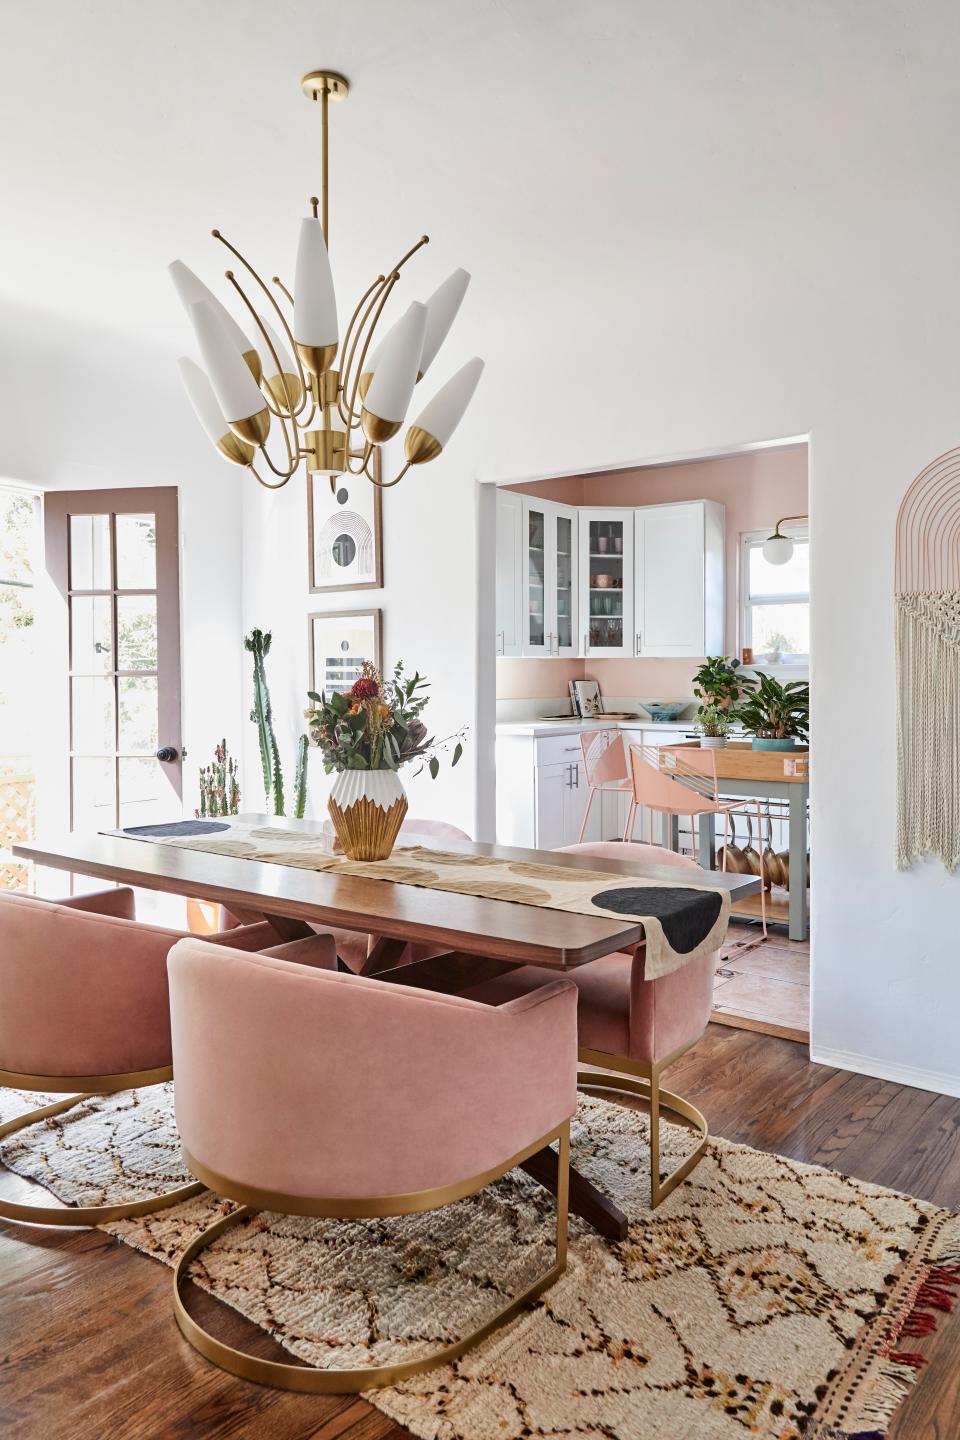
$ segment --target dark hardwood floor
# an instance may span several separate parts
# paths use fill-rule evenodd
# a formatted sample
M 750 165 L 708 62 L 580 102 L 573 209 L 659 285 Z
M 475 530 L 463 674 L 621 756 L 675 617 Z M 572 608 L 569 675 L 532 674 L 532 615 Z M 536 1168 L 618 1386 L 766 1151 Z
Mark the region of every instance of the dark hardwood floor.
M 200 1358 L 179 1336 L 170 1309 L 171 1272 L 98 1231 L 56 1231 L 0 1223 L 0 1433 L 8 1440 L 270 1440 L 395 1440 L 406 1434 L 360 1398 L 297 1397 L 235 1381 Z M 704 1109 L 716 1134 L 907 1191 L 945 1206 L 960 1207 L 960 1101 L 810 1064 L 801 1045 L 752 1032 L 711 1025 L 701 1043 L 671 1070 L 668 1084 Z M 918 1385 L 899 1411 L 889 1440 L 953 1440 L 960 1435 L 960 1315 L 942 1316 L 935 1340 L 917 1343 L 932 1356 Z M 196 1290 L 192 1299 L 199 1316 L 219 1312 L 218 1333 L 271 1354 L 272 1341 Z M 4 1194 L 24 1193 L 27 1186 L 5 1171 L 0 1177 Z

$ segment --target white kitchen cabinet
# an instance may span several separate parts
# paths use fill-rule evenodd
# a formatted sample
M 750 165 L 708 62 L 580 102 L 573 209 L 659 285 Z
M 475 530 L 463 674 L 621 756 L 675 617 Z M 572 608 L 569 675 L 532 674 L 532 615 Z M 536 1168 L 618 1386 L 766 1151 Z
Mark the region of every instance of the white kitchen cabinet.
M 577 843 L 589 792 L 585 780 L 579 734 L 572 733 L 535 739 L 528 735 L 499 735 L 497 741 L 497 838 L 499 843 L 548 850 Z M 584 839 L 599 840 L 602 834 L 600 805 L 594 804 Z
M 543 658 L 569 657 L 577 654 L 576 610 L 577 512 L 571 508 L 523 496 L 523 527 L 522 655 Z
M 536 809 L 535 842 L 536 848 L 550 850 L 578 843 L 589 792 L 584 778 L 582 762 L 574 760 L 568 763 L 557 763 L 537 766 L 535 783 Z M 593 806 L 583 841 L 597 840 L 601 838 L 601 814 L 598 805 Z
M 523 495 L 499 488 L 496 497 L 496 655 L 501 656 L 518 656 L 522 653 L 523 519 Z
M 634 655 L 634 638 L 632 634 L 634 571 L 634 511 L 627 509 L 604 510 L 590 508 L 579 510 L 580 654 L 588 658 L 624 658 Z
M 635 551 L 634 630 L 632 654 L 641 657 L 701 657 L 724 652 L 724 506 L 708 500 L 645 507 L 635 512 Z

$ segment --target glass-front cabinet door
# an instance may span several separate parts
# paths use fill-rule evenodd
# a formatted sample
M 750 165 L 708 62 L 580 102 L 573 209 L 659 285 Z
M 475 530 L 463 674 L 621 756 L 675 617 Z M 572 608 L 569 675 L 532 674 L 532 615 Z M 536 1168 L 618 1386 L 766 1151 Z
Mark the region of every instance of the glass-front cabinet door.
M 572 656 L 577 653 L 576 613 L 577 537 L 576 510 L 527 498 L 524 502 L 524 655 L 544 657 Z
M 604 510 L 580 510 L 580 606 L 583 656 L 629 657 L 634 654 L 633 617 L 633 511 Z

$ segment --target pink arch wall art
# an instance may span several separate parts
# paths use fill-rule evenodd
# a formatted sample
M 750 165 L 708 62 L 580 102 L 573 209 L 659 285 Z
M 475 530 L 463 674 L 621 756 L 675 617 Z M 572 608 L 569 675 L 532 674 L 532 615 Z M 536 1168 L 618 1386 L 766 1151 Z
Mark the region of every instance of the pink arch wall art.
M 925 856 L 937 857 L 952 872 L 960 862 L 960 449 L 953 449 L 936 459 L 916 477 L 904 496 L 897 519 L 895 573 L 897 704 L 897 866 L 903 870 Z

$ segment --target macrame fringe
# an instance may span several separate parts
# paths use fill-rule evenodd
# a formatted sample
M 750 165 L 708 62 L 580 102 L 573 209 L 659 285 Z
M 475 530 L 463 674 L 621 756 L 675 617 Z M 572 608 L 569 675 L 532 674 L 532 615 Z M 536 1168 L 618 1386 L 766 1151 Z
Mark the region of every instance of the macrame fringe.
M 903 1339 L 924 1339 L 936 1333 L 939 1316 L 952 1312 L 960 1297 L 960 1219 L 959 1215 L 949 1220 L 941 1232 L 935 1250 L 906 1295 L 879 1353 L 879 1362 L 857 1397 L 854 1416 L 841 1428 L 829 1425 L 816 1432 L 816 1440 L 886 1440 L 890 1424 L 899 1406 L 907 1397 L 929 1358 L 918 1351 L 898 1348 Z
M 960 592 L 903 592 L 896 594 L 897 730 L 897 867 L 903 870 L 925 856 L 938 857 L 951 872 L 960 864 Z

